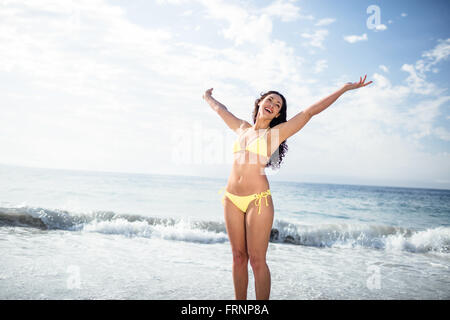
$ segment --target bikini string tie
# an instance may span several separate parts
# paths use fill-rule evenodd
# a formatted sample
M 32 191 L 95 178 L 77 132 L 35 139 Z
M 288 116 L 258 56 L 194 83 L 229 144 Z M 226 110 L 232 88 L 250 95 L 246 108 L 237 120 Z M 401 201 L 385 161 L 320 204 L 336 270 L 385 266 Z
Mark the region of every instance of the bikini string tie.
M 255 205 L 258 206 L 258 216 L 261 212 L 261 200 L 264 196 L 266 202 L 266 206 L 268 206 L 268 203 L 267 196 L 271 195 L 270 190 L 267 190 L 267 191 L 259 193 L 255 195 Z

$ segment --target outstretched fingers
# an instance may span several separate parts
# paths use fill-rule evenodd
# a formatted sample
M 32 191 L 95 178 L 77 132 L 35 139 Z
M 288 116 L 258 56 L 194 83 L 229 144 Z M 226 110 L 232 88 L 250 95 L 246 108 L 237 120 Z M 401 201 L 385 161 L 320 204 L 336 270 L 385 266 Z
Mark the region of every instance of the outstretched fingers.
M 206 99 L 207 96 L 211 96 L 212 94 L 212 92 L 213 88 L 209 88 L 211 89 L 206 90 L 203 96 L 203 99 Z
M 359 82 L 347 82 L 345 85 L 346 90 L 351 90 L 359 88 L 364 87 L 374 82 L 372 81 L 367 82 L 369 83 L 365 83 L 365 82 L 367 78 L 367 74 L 366 73 L 364 77 L 359 76 L 361 77 L 360 78 Z
M 370 84 L 374 81 L 369 81 L 368 83 L 364 83 L 367 77 L 367 73 L 364 77 L 365 78 L 361 78 L 360 76 L 360 80 L 359 85 L 363 87 L 368 85 L 369 84 Z

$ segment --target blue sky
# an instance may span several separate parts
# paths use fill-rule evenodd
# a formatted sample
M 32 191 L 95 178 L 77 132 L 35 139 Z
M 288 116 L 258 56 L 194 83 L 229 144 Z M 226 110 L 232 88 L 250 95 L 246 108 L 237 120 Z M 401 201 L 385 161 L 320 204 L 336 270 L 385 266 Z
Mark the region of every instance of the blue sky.
M 285 0 L 263 1 L 177 0 L 140 1 L 66 1 L 0 1 L 0 81 L 3 99 L 0 109 L 0 164 L 101 171 L 194 175 L 226 178 L 231 168 L 231 144 L 235 136 L 201 98 L 206 89 L 214 87 L 213 96 L 227 106 L 236 116 L 250 121 L 254 100 L 265 90 L 274 89 L 284 93 L 288 103 L 288 118 L 336 90 L 347 81 L 356 81 L 365 74 L 374 83 L 363 89 L 347 92 L 288 141 L 289 150 L 281 170 L 267 173 L 274 180 L 442 188 L 450 188 L 450 109 L 449 76 L 450 34 L 448 1 L 295 1 Z M 366 9 L 374 5 L 379 8 L 380 20 L 375 29 L 366 23 L 375 12 Z

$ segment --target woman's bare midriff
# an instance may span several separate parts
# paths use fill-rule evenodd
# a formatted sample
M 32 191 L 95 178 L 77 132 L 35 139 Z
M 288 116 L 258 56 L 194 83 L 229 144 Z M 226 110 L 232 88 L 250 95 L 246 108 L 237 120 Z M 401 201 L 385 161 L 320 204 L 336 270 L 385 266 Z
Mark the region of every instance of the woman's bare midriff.
M 245 160 L 239 157 L 249 154 L 247 152 L 236 154 L 226 189 L 227 191 L 236 195 L 243 196 L 259 193 L 268 189 L 269 189 L 269 183 L 264 171 L 265 166 L 265 162 L 261 161 L 257 163 L 247 163 L 242 161 Z

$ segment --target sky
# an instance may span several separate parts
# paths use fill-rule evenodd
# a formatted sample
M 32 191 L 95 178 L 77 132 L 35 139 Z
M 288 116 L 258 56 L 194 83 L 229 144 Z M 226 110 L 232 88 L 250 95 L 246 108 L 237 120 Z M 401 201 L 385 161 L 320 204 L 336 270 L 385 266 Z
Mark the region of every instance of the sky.
M 449 91 L 450 5 L 449 1 L 281 0 L 259 1 L 184 0 L 130 1 L 108 0 L 68 1 L 52 0 L 14 1 L 0 0 L 0 164 L 61 169 L 198 176 L 228 178 L 232 162 L 232 143 L 236 136 L 202 98 L 204 91 L 213 87 L 213 96 L 238 117 L 252 123 L 251 116 L 255 100 L 265 91 L 276 90 L 286 96 L 288 119 L 314 103 L 338 90 L 346 82 L 354 82 L 366 74 L 370 86 L 346 92 L 332 105 L 314 117 L 296 134 L 287 140 L 288 151 L 279 171 L 266 170 L 269 180 L 450 189 L 450 95 Z

